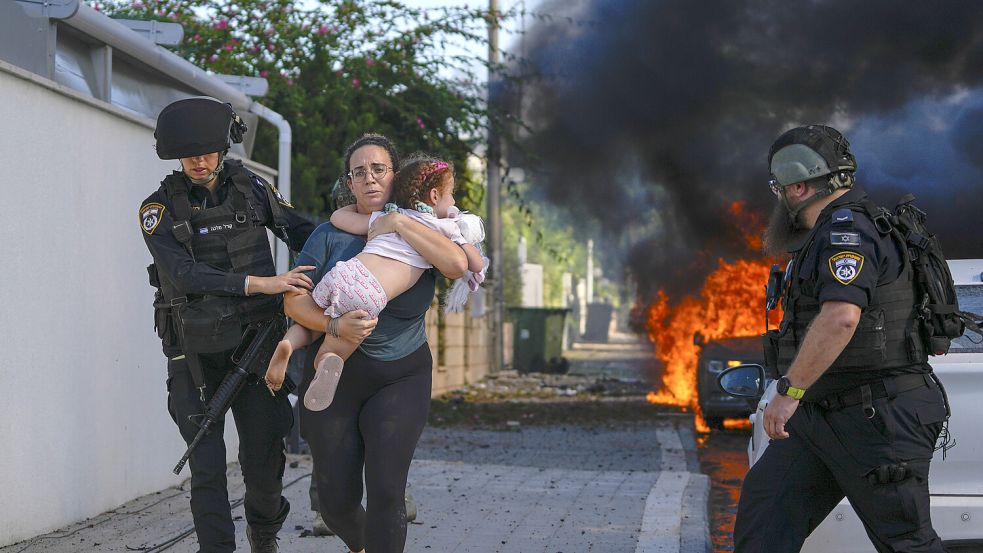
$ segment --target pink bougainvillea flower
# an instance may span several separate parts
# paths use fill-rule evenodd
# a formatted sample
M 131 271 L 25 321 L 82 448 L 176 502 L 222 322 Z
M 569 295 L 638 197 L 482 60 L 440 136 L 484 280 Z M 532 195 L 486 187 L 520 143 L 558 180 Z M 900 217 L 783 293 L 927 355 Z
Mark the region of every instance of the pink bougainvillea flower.
M 353 79 L 352 82 L 352 88 L 355 89 L 359 88 L 360 84 L 360 83 L 359 79 Z
M 318 30 L 318 34 L 323 35 L 327 33 L 328 31 L 328 27 L 325 25 L 321 25 Z
M 420 129 L 425 129 L 426 127 L 425 123 L 423 121 L 420 117 L 417 117 L 416 122 L 417 120 L 417 125 L 418 125 Z
M 366 61 L 366 65 L 370 67 L 374 66 L 376 62 L 375 61 L 373 58 L 367 58 Z
M 267 78 L 269 74 L 270 73 L 266 70 L 262 70 L 259 74 L 261 78 Z
M 213 28 L 218 29 L 224 29 L 228 28 L 229 24 L 227 20 L 224 19 L 217 22 L 213 25 Z

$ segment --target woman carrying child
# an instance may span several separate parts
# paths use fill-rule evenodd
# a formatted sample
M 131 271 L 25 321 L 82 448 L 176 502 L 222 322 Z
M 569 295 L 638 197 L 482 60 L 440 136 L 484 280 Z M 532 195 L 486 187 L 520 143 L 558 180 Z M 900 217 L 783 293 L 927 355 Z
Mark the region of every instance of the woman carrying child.
M 370 318 L 376 318 L 389 301 L 412 287 L 426 270 L 433 266 L 396 233 L 374 235 L 358 255 L 347 261 L 340 261 L 323 277 L 312 292 L 313 299 L 332 319 L 356 310 L 365 310 Z M 367 235 L 373 222 L 388 212 L 397 211 L 441 233 L 464 250 L 468 259 L 469 271 L 480 274 L 486 264 L 480 252 L 470 241 L 480 242 L 484 235 L 465 237 L 456 220 L 461 216 L 455 207 L 453 168 L 447 162 L 424 156 L 418 156 L 404 163 L 394 180 L 393 203 L 386 204 L 385 210 L 361 215 L 354 204 L 337 210 L 331 215 L 331 222 L 336 228 L 355 235 Z M 316 375 L 304 395 L 304 405 L 308 410 L 319 411 L 326 409 L 332 401 L 346 360 L 358 346 L 344 341 L 341 348 L 331 342 L 323 342 L 315 358 Z M 271 390 L 276 391 L 282 384 L 290 355 L 294 350 L 308 345 L 323 334 L 295 324 L 286 333 L 270 363 L 266 378 Z
M 435 293 L 435 271 L 423 270 L 417 281 L 401 294 L 390 298 L 376 319 L 367 318 L 368 312 L 352 311 L 339 318 L 328 318 L 310 295 L 296 294 L 285 298 L 285 310 L 290 317 L 308 329 L 324 333 L 331 352 L 345 351 L 362 342 L 346 361 L 334 400 L 327 409 L 316 411 L 301 407 L 301 432 L 312 452 L 322 517 L 353 552 L 395 553 L 403 550 L 406 534 L 404 495 L 410 461 L 427 418 L 430 399 L 432 360 L 426 340 L 424 317 Z M 400 160 L 390 140 L 378 135 L 365 135 L 353 144 L 346 154 L 347 183 L 355 196 L 357 213 L 365 215 L 382 210 L 391 197 L 394 168 Z M 445 276 L 457 279 L 465 274 L 468 264 L 464 250 L 445 236 L 403 213 L 395 212 L 374 220 L 369 237 L 395 232 Z M 365 238 L 339 230 L 330 223 L 324 223 L 313 232 L 296 263 L 318 267 L 309 276 L 317 283 L 338 262 L 354 258 L 365 245 Z M 313 356 L 309 355 L 299 393 L 304 397 L 315 375 Z M 361 508 L 363 468 L 368 508 Z

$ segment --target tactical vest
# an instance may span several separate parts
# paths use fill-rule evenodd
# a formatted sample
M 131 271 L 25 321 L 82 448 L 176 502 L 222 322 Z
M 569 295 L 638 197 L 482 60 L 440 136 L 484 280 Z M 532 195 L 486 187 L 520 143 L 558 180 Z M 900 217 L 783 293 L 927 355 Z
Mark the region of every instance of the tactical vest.
M 919 333 L 915 308 L 917 303 L 914 278 L 911 263 L 905 248 L 901 247 L 903 268 L 899 277 L 893 282 L 877 286 L 873 293 L 872 302 L 862 311 L 859 323 L 851 340 L 826 373 L 869 371 L 898 368 L 926 362 L 927 358 Z M 801 275 L 802 263 L 815 242 L 816 231 L 826 226 L 818 223 L 796 255 L 789 269 L 792 273 L 783 300 L 784 315 L 780 329 L 766 334 L 766 358 L 768 348 L 772 347 L 779 375 L 785 375 L 802 344 L 809 326 L 821 309 L 817 295 L 815 274 Z M 848 204 L 841 206 L 868 215 L 871 204 Z
M 253 184 L 250 175 L 237 160 L 226 160 L 226 176 L 233 184 L 224 202 L 214 207 L 193 211 L 188 196 L 189 188 L 183 173 L 176 171 L 164 179 L 162 184 L 173 210 L 175 237 L 185 246 L 196 262 L 209 264 L 220 270 L 258 276 L 275 276 L 275 267 L 266 231 L 249 199 L 252 195 Z M 282 312 L 282 295 L 229 296 L 185 294 L 161 272 L 159 278 L 162 303 L 172 324 L 179 347 L 186 353 L 208 353 L 233 349 L 240 343 L 243 327 L 250 322 L 268 319 Z M 274 218 L 278 219 L 274 200 Z

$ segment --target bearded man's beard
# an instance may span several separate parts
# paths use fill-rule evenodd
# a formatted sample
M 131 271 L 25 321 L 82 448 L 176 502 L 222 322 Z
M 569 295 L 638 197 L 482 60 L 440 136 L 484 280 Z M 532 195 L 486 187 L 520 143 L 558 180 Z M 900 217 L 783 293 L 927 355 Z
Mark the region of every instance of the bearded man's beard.
M 809 229 L 804 228 L 799 224 L 798 217 L 793 217 L 780 201 L 775 206 L 770 216 L 768 224 L 763 236 L 763 250 L 769 257 L 780 257 L 786 255 L 790 247 L 799 243 L 808 234 Z

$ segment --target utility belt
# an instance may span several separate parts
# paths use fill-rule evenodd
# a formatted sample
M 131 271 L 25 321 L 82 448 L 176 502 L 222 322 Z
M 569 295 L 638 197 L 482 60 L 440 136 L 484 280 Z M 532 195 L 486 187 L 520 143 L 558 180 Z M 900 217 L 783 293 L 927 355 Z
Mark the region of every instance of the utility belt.
M 894 399 L 898 394 L 925 386 L 930 387 L 937 382 L 933 374 L 929 373 L 906 374 L 875 381 L 847 391 L 839 393 L 830 394 L 815 402 L 819 406 L 828 410 L 838 410 L 853 406 L 863 404 L 865 413 L 871 418 L 875 413 L 872 403 L 875 399 L 887 398 Z
M 184 353 L 214 353 L 233 349 L 240 344 L 245 326 L 254 322 L 268 320 L 282 312 L 282 299 L 280 295 L 259 295 L 244 297 L 205 295 L 177 295 L 169 298 L 159 280 L 155 266 L 151 264 L 148 268 L 151 284 L 157 288 L 154 301 L 154 316 L 155 328 L 166 350 L 178 348 Z
M 249 329 L 260 323 L 282 318 L 282 297 L 278 295 L 259 295 L 244 297 L 205 295 L 178 295 L 177 291 L 161 282 L 154 264 L 147 267 L 151 285 L 155 286 L 154 315 L 155 329 L 163 344 L 165 355 L 172 357 L 178 352 L 186 355 L 193 379 L 204 397 L 204 379 L 198 355 L 231 351 L 250 341 Z

